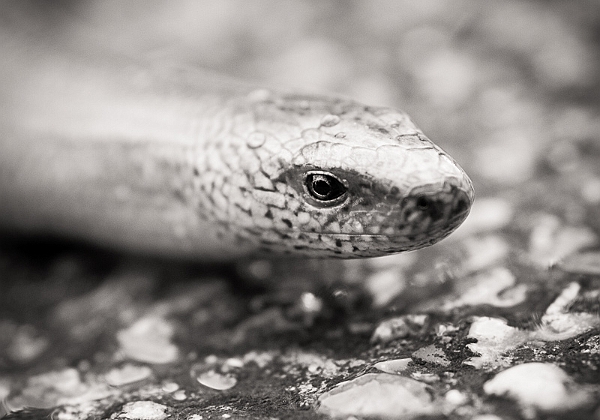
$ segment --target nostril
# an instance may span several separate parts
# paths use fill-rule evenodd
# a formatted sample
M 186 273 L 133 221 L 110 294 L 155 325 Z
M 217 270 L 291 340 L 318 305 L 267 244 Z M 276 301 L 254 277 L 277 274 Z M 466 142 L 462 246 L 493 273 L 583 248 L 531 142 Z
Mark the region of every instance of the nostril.
M 460 198 L 456 203 L 455 207 L 455 211 L 457 214 L 461 214 L 465 212 L 468 208 L 467 202 L 464 198 Z
M 431 204 L 430 200 L 427 197 L 423 196 L 419 196 L 416 201 L 416 205 L 419 210 L 424 211 L 428 210 L 430 208 Z
M 415 205 L 418 210 L 423 213 L 427 214 L 431 219 L 436 220 L 440 219 L 444 214 L 443 208 L 443 204 L 439 201 L 427 196 L 423 195 L 416 198 Z

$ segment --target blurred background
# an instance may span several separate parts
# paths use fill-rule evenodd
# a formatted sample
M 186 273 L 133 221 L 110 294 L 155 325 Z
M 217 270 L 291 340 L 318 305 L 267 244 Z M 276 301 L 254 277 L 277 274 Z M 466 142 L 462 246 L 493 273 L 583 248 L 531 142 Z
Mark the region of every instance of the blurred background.
M 385 259 L 341 262 L 317 261 L 317 265 L 259 262 L 241 276 L 272 278 L 271 289 L 239 285 L 230 276 L 121 258 L 109 264 L 97 252 L 59 251 L 41 263 L 24 250 L 0 249 L 0 398 L 9 401 L 0 414 L 25 407 L 51 408 L 59 404 L 80 404 L 80 386 L 89 391 L 89 400 L 99 401 L 98 418 L 115 417 L 123 403 L 152 394 L 182 418 L 195 410 L 254 413 L 274 418 L 318 418 L 307 414 L 321 393 L 339 381 L 368 372 L 376 361 L 402 357 L 433 342 L 451 359 L 441 367 L 430 361 L 411 364 L 412 376 L 430 385 L 437 405 L 451 386 L 466 394 L 462 419 L 496 411 L 504 418 L 521 418 L 514 404 L 486 396 L 482 387 L 490 372 L 462 367 L 470 358 L 468 329 L 475 316 L 498 317 L 521 331 L 532 331 L 563 289 L 575 290 L 572 300 L 562 299 L 565 315 L 570 305 L 598 322 L 600 219 L 600 1 L 596 0 L 352 0 L 318 1 L 282 0 L 4 1 L 0 3 L 0 31 L 41 29 L 57 44 L 91 45 L 159 63 L 198 66 L 264 86 L 343 95 L 373 105 L 387 105 L 406 110 L 421 129 L 460 163 L 475 183 L 476 201 L 468 221 L 454 234 L 434 247 Z M 516 364 L 534 360 L 559 364 L 580 381 L 598 385 L 598 326 L 594 332 L 568 340 L 519 346 L 510 360 Z M 214 370 L 219 363 L 242 379 L 230 394 L 198 388 L 191 365 Z M 131 360 L 153 369 L 126 392 L 112 384 L 107 392 L 105 373 Z M 377 330 L 391 317 L 398 322 L 386 340 L 377 341 Z M 188 394 L 176 401 L 169 380 Z M 165 366 L 155 359 L 174 348 Z M 255 361 L 251 355 L 271 355 L 267 362 Z M 231 367 L 222 361 L 229 356 L 239 357 Z M 566 257 L 561 269 L 548 268 Z M 311 292 L 299 289 L 312 282 Z
M 441 0 L 307 1 L 244 0 L 198 1 L 62 1 L 50 2 L 3 2 L 3 19 L 47 26 L 57 42 L 82 43 L 94 42 L 128 55 L 149 57 L 154 62 L 183 63 L 214 70 L 262 85 L 297 88 L 304 91 L 342 94 L 372 105 L 389 105 L 406 110 L 429 137 L 455 157 L 473 178 L 478 194 L 485 194 L 498 186 L 516 184 L 531 178 L 540 164 L 548 163 L 560 171 L 567 169 L 585 142 L 599 142 L 600 124 L 599 102 L 600 98 L 600 2 L 593 0 L 570 2 L 543 0 L 460 0 L 449 2 Z

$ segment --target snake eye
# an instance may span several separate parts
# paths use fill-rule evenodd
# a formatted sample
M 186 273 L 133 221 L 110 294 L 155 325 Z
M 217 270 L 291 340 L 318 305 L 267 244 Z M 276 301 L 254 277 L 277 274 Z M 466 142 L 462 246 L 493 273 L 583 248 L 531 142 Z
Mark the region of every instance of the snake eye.
M 305 186 L 306 190 L 311 197 L 319 203 L 325 205 L 334 205 L 341 202 L 347 191 L 346 187 L 342 183 L 341 181 L 331 174 L 318 172 L 309 172 L 306 177 L 305 182 Z

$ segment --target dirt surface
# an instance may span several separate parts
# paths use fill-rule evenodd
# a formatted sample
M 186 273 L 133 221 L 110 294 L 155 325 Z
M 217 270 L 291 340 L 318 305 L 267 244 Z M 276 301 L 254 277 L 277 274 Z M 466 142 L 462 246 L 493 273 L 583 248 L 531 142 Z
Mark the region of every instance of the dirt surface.
M 390 257 L 357 261 L 313 260 L 240 261 L 228 266 L 207 266 L 197 262 L 166 261 L 63 242 L 2 242 L 0 255 L 0 415 L 7 419 L 304 419 L 323 418 L 526 419 L 600 419 L 600 15 L 598 1 L 386 1 L 342 2 L 230 1 L 208 2 L 61 2 L 51 8 L 40 5 L 22 8 L 24 16 L 42 17 L 61 38 L 93 33 L 114 50 L 206 67 L 269 86 L 289 86 L 311 91 L 340 93 L 368 103 L 404 108 L 429 137 L 450 153 L 473 178 L 477 200 L 467 222 L 452 236 L 429 249 Z

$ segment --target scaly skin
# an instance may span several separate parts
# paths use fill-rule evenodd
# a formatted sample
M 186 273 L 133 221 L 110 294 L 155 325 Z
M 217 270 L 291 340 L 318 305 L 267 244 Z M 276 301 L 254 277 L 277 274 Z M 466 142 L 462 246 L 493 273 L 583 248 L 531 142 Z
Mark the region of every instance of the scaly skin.
M 277 253 L 300 254 L 313 257 L 370 257 L 416 249 L 435 243 L 455 230 L 467 216 L 473 200 L 472 183 L 462 169 L 444 152 L 424 136 L 405 113 L 388 108 L 370 107 L 345 99 L 293 94 L 254 88 L 191 70 L 160 68 L 76 50 L 61 51 L 51 48 L 25 48 L 18 42 L 3 41 L 0 45 L 4 59 L 0 67 L 0 103 L 4 111 L 0 121 L 0 220 L 4 230 L 65 235 L 124 249 L 211 260 L 224 260 L 250 254 Z M 314 190 L 343 194 L 331 200 L 316 199 Z

